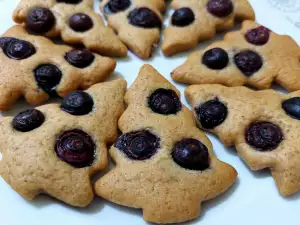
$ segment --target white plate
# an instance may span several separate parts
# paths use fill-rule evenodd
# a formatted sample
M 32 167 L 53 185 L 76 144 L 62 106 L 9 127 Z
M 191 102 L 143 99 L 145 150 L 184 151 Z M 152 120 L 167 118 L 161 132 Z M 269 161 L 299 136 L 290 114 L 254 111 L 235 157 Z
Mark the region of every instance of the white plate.
M 239 174 L 238 182 L 226 193 L 216 199 L 203 204 L 203 212 L 199 219 L 185 224 L 222 225 L 299 225 L 299 213 L 300 193 L 288 198 L 282 198 L 277 191 L 273 180 L 268 171 L 258 172 L 252 172 L 237 156 L 234 149 L 225 149 L 215 137 L 208 135 L 214 146 L 214 150 L 219 158 L 235 167 Z M 7 225 L 75 225 L 132 225 L 147 224 L 142 219 L 141 211 L 118 206 L 98 198 L 86 209 L 74 209 L 60 202 L 45 196 L 38 197 L 34 202 L 28 202 L 15 192 L 0 177 L 0 225 Z M 270 28 L 278 33 L 291 35 L 300 45 L 300 0 L 252 0 L 251 2 L 255 10 L 258 22 Z M 124 77 L 130 85 L 136 77 L 139 69 L 144 63 L 150 63 L 170 80 L 170 72 L 177 66 L 183 63 L 188 53 L 178 55 L 171 58 L 164 58 L 161 52 L 157 51 L 152 59 L 145 62 L 130 54 L 128 58 L 119 60 L 115 75 Z M 0 0 L 0 33 L 2 33 L 12 25 L 11 14 L 17 3 L 17 0 Z M 20 101 L 12 111 L 3 115 L 11 115 L 28 105 Z M 206 42 L 198 46 L 199 50 L 211 42 Z M 176 84 L 183 94 L 184 86 Z M 186 103 L 183 95 L 182 100 Z M 222 38 L 222 34 L 217 37 Z

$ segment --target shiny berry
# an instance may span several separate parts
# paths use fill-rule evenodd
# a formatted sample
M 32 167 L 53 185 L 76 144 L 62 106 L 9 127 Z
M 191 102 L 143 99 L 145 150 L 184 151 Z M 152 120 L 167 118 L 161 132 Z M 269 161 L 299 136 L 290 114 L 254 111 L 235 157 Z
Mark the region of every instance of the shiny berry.
M 168 89 L 164 89 L 160 88 L 160 89 L 155 90 L 150 96 L 148 100 L 148 104 L 152 111 L 156 113 L 166 115 L 175 114 L 181 110 L 182 106 L 179 98 L 177 94 L 174 90 Z
M 19 113 L 19 114 L 15 116 L 12 122 L 12 124 L 13 128 L 21 132 L 28 132 L 33 130 L 39 127 L 44 123 L 45 119 L 44 114 L 40 111 L 36 109 L 29 109 Z
M 17 60 L 22 60 L 28 58 L 34 54 L 36 53 L 35 47 L 30 43 L 30 42 L 13 38 L 1 38 L 1 46 L 3 49 L 3 50 L 7 57 Z
M 150 9 L 145 7 L 139 7 L 141 8 L 136 8 L 131 11 L 128 16 L 128 20 L 131 25 L 139 27 L 148 28 L 161 28 L 162 24 L 162 22 L 159 16 L 154 12 Z
M 92 97 L 87 93 L 82 91 L 78 91 L 80 90 L 73 92 L 67 96 L 66 96 L 62 102 L 61 107 L 62 110 L 73 115 L 84 115 L 88 114 L 92 111 L 94 104 Z
M 212 129 L 222 124 L 226 119 L 228 114 L 228 110 L 226 105 L 219 101 L 220 100 L 214 99 L 216 100 L 210 100 L 206 102 L 195 108 L 196 116 L 202 127 L 206 129 Z
M 133 160 L 143 160 L 151 158 L 157 151 L 159 149 L 160 145 L 160 139 L 156 136 L 150 132 L 146 130 L 141 130 L 123 134 L 121 137 L 119 137 L 115 144 L 115 147 L 121 151 L 129 158 Z
M 58 67 L 52 64 L 45 64 L 38 66 L 34 71 L 35 78 L 38 85 L 43 90 L 50 95 L 51 95 L 55 94 L 55 90 L 58 85 L 60 82 L 62 77 L 62 73 Z
M 214 48 L 209 50 L 204 53 L 202 59 L 202 63 L 208 67 L 209 68 L 215 70 L 219 70 L 223 69 L 227 66 L 229 62 L 229 58 L 227 52 L 221 48 Z
M 129 8 L 131 4 L 131 0 L 110 0 L 104 7 L 104 9 L 105 13 L 110 14 L 118 13 L 119 12 L 124 11 Z
M 207 148 L 204 144 L 199 141 L 195 139 L 187 138 L 189 139 L 184 139 L 176 143 L 176 144 L 172 151 L 172 156 L 174 161 L 180 166 L 187 169 L 192 170 L 197 170 L 202 171 L 208 169 L 210 164 L 209 153 Z
M 257 72 L 261 69 L 263 65 L 263 61 L 260 55 L 257 53 L 253 51 L 249 50 L 245 50 L 239 53 L 234 56 L 234 60 L 236 65 L 242 73 L 246 76 L 250 76 Z
M 230 15 L 233 11 L 234 7 L 232 1 L 230 0 L 209 0 L 206 7 L 207 7 L 208 12 L 217 17 L 226 17 Z
M 70 64 L 78 68 L 85 68 L 91 65 L 93 62 L 95 58 L 95 57 L 93 54 L 93 53 L 86 49 L 78 50 L 80 49 L 74 49 L 66 53 L 65 58 Z
M 245 135 L 246 142 L 255 149 L 259 151 L 270 151 L 276 149 L 282 141 L 284 137 L 280 127 L 270 122 L 258 121 L 260 122 L 255 122 L 250 125 L 246 130 Z
M 91 137 L 86 133 L 81 130 L 75 129 L 73 130 L 66 131 L 57 137 L 55 149 L 57 156 L 63 161 L 67 163 L 76 168 L 81 168 L 90 166 L 93 162 L 95 157 L 95 149 L 96 147 Z
M 294 97 L 286 100 L 282 103 L 282 107 L 287 114 L 293 118 L 300 120 L 300 97 Z
M 182 27 L 187 26 L 193 23 L 195 19 L 195 15 L 191 9 L 186 7 L 185 8 L 181 8 L 176 10 L 175 11 L 172 16 L 171 21 L 172 25 Z
M 69 20 L 69 25 L 74 31 L 79 32 L 84 32 L 90 30 L 93 26 L 93 22 L 91 18 L 86 14 L 82 13 L 75 13 Z
M 270 35 L 270 30 L 267 28 L 263 26 L 260 26 L 260 27 L 249 30 L 245 35 L 246 40 L 250 43 L 256 45 L 263 45 L 267 43 L 269 39 Z
M 36 33 L 45 33 L 51 30 L 55 24 L 55 19 L 54 15 L 51 10 L 50 10 L 46 8 L 34 8 L 28 13 L 27 17 L 26 24 L 27 29 Z

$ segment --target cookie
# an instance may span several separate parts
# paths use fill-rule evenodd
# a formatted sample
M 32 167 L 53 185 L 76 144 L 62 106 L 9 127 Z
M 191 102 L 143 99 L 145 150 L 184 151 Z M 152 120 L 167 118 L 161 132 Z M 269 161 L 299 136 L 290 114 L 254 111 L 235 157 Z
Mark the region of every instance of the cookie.
M 44 193 L 73 206 L 80 207 L 87 206 L 92 200 L 94 195 L 90 179 L 93 174 L 106 168 L 108 162 L 106 144 L 114 142 L 117 136 L 117 122 L 124 109 L 123 98 L 127 83 L 122 79 L 105 83 L 97 84 L 86 91 L 76 91 L 65 97 L 61 104 L 49 104 L 33 109 L 29 109 L 21 112 L 14 117 L 6 117 L 1 119 L 0 151 L 3 155 L 0 164 L 0 175 L 13 189 L 27 199 L 32 200 L 39 194 Z
M 146 221 L 158 223 L 171 223 L 188 221 L 199 216 L 201 209 L 200 203 L 213 198 L 225 191 L 234 183 L 237 173 L 233 167 L 218 160 L 214 154 L 209 139 L 197 128 L 192 113 L 180 101 L 180 92 L 152 67 L 145 64 L 141 69 L 138 77 L 126 94 L 124 99 L 129 106 L 119 120 L 119 128 L 123 133 L 111 148 L 110 154 L 117 166 L 97 181 L 95 185 L 96 194 L 115 203 L 130 207 L 143 209 L 143 216 Z
M 266 89 L 270 87 L 272 82 L 276 82 L 288 90 L 293 91 L 300 89 L 300 49 L 296 42 L 291 37 L 284 35 L 279 35 L 271 31 L 267 28 L 250 21 L 244 21 L 241 30 L 229 33 L 225 35 L 224 41 L 214 43 L 203 51 L 196 52 L 191 55 L 184 64 L 175 69 L 172 73 L 172 78 L 176 81 L 191 84 L 210 84 L 215 83 L 222 84 L 226 86 L 237 86 L 246 85 L 260 89 Z
M 53 38 L 60 36 L 66 43 L 73 44 L 82 44 L 90 50 L 109 56 L 127 56 L 127 48 L 119 39 L 112 29 L 105 26 L 101 17 L 93 9 L 93 0 L 77 0 L 73 1 L 65 0 L 58 1 L 52 0 L 21 0 L 18 5 L 13 14 L 13 18 L 16 23 L 22 24 L 31 32 Z
M 101 4 L 101 10 L 107 18 L 108 24 L 110 26 L 117 32 L 120 38 L 134 54 L 143 59 L 148 59 L 151 55 L 154 44 L 155 45 L 159 42 L 160 36 L 160 30 L 162 26 L 162 17 L 161 13 L 165 10 L 165 4 L 164 0 L 126 0 L 122 1 L 116 0 L 103 0 Z
M 284 196 L 291 195 L 300 189 L 300 152 L 299 148 L 300 144 L 300 90 L 286 95 L 280 94 L 272 90 L 254 91 L 245 87 L 228 87 L 217 85 L 192 85 L 186 89 L 186 97 L 193 107 L 193 111 L 200 127 L 209 131 L 217 135 L 226 146 L 235 145 L 237 152 L 252 170 L 260 170 L 269 167 L 274 178 L 279 191 Z
M 14 26 L 7 31 L 0 39 L 0 111 L 9 109 L 22 94 L 28 102 L 33 105 L 40 104 L 48 100 L 50 96 L 55 95 L 64 96 L 77 89 L 85 89 L 94 84 L 102 81 L 112 73 L 117 63 L 112 59 L 94 54 L 85 49 L 73 49 L 67 46 L 54 44 L 49 40 L 43 37 L 30 35 L 20 26 Z
M 195 47 L 199 41 L 211 39 L 216 35 L 216 31 L 226 30 L 231 29 L 234 25 L 235 19 L 241 20 L 254 20 L 255 16 L 254 12 L 248 0 L 204 0 L 200 1 L 196 0 L 172 0 L 171 7 L 175 10 L 170 19 L 169 25 L 164 32 L 164 40 L 162 46 L 163 55 L 170 56 L 178 52 L 182 52 Z

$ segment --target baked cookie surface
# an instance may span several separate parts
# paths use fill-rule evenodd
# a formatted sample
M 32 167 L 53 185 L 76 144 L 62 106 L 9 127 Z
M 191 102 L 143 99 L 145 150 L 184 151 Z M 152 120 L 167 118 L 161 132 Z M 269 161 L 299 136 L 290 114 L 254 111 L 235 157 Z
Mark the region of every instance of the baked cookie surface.
M 127 0 L 123 1 L 115 0 L 103 0 L 101 4 L 101 10 L 104 14 L 108 21 L 108 25 L 114 29 L 118 34 L 120 38 L 128 47 L 131 51 L 139 57 L 143 59 L 147 59 L 151 56 L 153 48 L 159 41 L 160 37 L 160 30 L 162 26 L 163 21 L 162 13 L 165 9 L 165 4 L 164 0 Z
M 93 8 L 94 4 L 93 0 L 58 1 L 54 0 L 21 0 L 14 12 L 13 17 L 14 21 L 17 23 L 23 24 L 26 28 L 32 32 L 52 38 L 58 37 L 60 36 L 66 43 L 73 44 L 82 44 L 87 48 L 92 51 L 98 52 L 104 55 L 111 56 L 127 56 L 127 48 L 118 38 L 111 28 L 105 26 L 101 16 L 96 13 Z
M 300 90 L 300 66 L 299 62 L 300 58 L 300 49 L 298 45 L 290 36 L 284 35 L 279 35 L 271 31 L 267 28 L 252 21 L 244 21 L 241 30 L 228 33 L 225 36 L 224 41 L 216 42 L 204 50 L 195 52 L 190 55 L 184 64 L 176 68 L 172 73 L 172 78 L 176 81 L 189 84 L 222 84 L 226 86 L 240 86 L 245 85 L 261 89 L 268 89 L 274 81 L 290 91 Z
M 43 103 L 49 99 L 51 95 L 57 95 L 62 97 L 77 89 L 85 89 L 96 83 L 100 82 L 107 78 L 115 69 L 116 63 L 113 59 L 94 54 L 85 49 L 73 49 L 67 46 L 54 44 L 46 38 L 39 36 L 34 36 L 27 33 L 22 26 L 12 26 L 0 39 L 0 59 L 1 63 L 0 68 L 0 111 L 8 110 L 19 97 L 23 95 L 28 103 L 35 105 Z
M 226 146 L 230 146 L 235 145 L 237 152 L 249 166 L 253 170 L 260 170 L 266 168 L 270 169 L 280 193 L 284 196 L 291 195 L 300 189 L 300 171 L 299 160 L 300 152 L 299 148 L 300 124 L 300 92 L 298 91 L 286 95 L 280 94 L 272 90 L 254 91 L 244 87 L 227 87 L 220 85 L 192 85 L 186 89 L 186 97 L 193 107 L 193 111 L 199 126 L 217 135 Z
M 125 95 L 125 101 L 129 106 L 119 120 L 119 128 L 123 134 L 110 149 L 110 154 L 117 166 L 97 181 L 95 185 L 96 194 L 115 203 L 134 208 L 142 208 L 144 220 L 157 223 L 171 223 L 188 221 L 199 216 L 201 209 L 201 202 L 211 199 L 225 191 L 234 183 L 237 173 L 233 167 L 217 159 L 213 152 L 211 143 L 205 135 L 197 129 L 192 113 L 180 101 L 180 94 L 178 90 L 152 67 L 145 64 L 141 69 L 138 77 Z
M 164 32 L 164 40 L 162 46 L 162 50 L 165 56 L 170 56 L 176 53 L 188 50 L 196 46 L 199 41 L 211 39 L 216 35 L 216 31 L 226 30 L 231 29 L 234 25 L 235 20 L 254 20 L 255 16 L 254 12 L 248 0 L 201 0 L 203 1 L 195 0 L 172 0 L 171 7 L 175 10 L 170 19 L 169 25 Z
M 124 109 L 123 97 L 125 93 L 126 83 L 123 79 L 94 85 L 86 91 L 76 91 L 67 96 L 60 104 L 49 104 L 33 109 L 24 110 L 14 117 L 1 118 L 0 152 L 3 154 L 0 163 L 0 176 L 17 192 L 27 199 L 32 200 L 38 195 L 42 193 L 48 194 L 68 204 L 78 207 L 86 207 L 92 200 L 94 195 L 90 177 L 94 174 L 106 168 L 108 162 L 106 145 L 115 141 L 117 134 L 117 122 Z

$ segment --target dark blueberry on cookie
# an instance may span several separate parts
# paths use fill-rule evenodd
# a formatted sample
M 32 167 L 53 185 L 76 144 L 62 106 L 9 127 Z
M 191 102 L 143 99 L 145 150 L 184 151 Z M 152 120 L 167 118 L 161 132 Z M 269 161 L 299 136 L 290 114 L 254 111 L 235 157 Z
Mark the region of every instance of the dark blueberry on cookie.
M 300 97 L 294 97 L 286 100 L 282 103 L 282 107 L 287 114 L 292 117 L 296 119 L 300 120 Z
M 223 69 L 227 66 L 229 62 L 229 58 L 227 52 L 221 48 L 214 48 L 209 50 L 204 53 L 202 59 L 202 63 L 208 67 L 209 68 L 215 70 L 219 70 Z
M 258 121 L 260 122 L 255 122 L 250 125 L 246 130 L 245 135 L 246 142 L 255 149 L 259 151 L 270 151 L 276 149 L 282 141 L 284 137 L 280 127 L 270 122 Z
M 217 17 L 226 17 L 230 15 L 233 11 L 234 7 L 232 1 L 230 0 L 209 0 L 206 7 L 207 7 L 208 12 Z
M 80 49 L 74 49 L 66 53 L 65 58 L 70 64 L 78 68 L 85 68 L 91 65 L 94 60 L 95 56 L 94 57 L 93 53 L 86 49 L 78 50 Z
M 175 114 L 181 110 L 182 106 L 182 105 L 179 98 L 177 94 L 174 90 L 168 89 L 164 89 L 160 88 L 160 89 L 155 90 L 150 96 L 148 100 L 148 104 L 152 111 L 156 113 L 166 115 Z
M 81 168 L 90 166 L 93 162 L 95 157 L 95 145 L 92 139 L 88 134 L 81 130 L 76 129 L 74 130 L 67 131 L 63 133 L 58 137 L 57 137 L 55 150 L 58 157 L 63 161 L 67 163 L 76 168 Z
M 82 13 L 75 13 L 69 20 L 69 25 L 74 31 L 79 32 L 84 32 L 90 30 L 93 26 L 93 22 L 91 18 L 86 14 Z
M 59 3 L 73 4 L 77 4 L 83 1 L 81 0 L 56 0 L 58 4 Z
M 10 37 L 0 37 L 0 46 L 3 50 L 7 44 L 13 41 L 19 40 L 18 39 Z
M 193 23 L 195 19 L 195 16 L 193 12 L 190 8 L 185 7 L 183 8 L 177 9 L 173 14 L 171 19 L 172 25 L 182 27 L 187 26 Z
M 253 51 L 249 50 L 245 50 L 239 53 L 234 56 L 234 60 L 236 65 L 242 73 L 246 76 L 250 76 L 252 75 L 261 69 L 263 65 L 263 61 L 260 55 L 257 53 Z
M 29 12 L 27 16 L 26 25 L 27 29 L 36 33 L 45 33 L 51 30 L 55 23 L 55 18 L 53 14 L 50 9 L 44 8 L 34 8 Z
M 10 58 L 12 59 L 19 60 L 25 59 L 31 56 L 36 52 L 35 48 L 30 42 L 13 38 L 4 38 L 6 39 L 2 39 L 1 48 L 3 44 L 3 50 L 6 55 Z
M 58 67 L 52 64 L 45 64 L 38 66 L 34 71 L 35 78 L 39 87 L 44 90 L 44 91 L 50 95 L 51 95 L 55 94 L 55 90 L 57 86 L 60 82 L 62 76 L 62 72 L 60 71 Z
M 154 155 L 157 151 L 160 146 L 160 140 L 157 136 L 146 130 L 142 130 L 140 131 L 136 131 L 124 134 L 120 137 L 119 137 L 114 146 L 125 154 L 129 158 L 135 160 L 143 160 L 148 159 Z
M 33 130 L 39 127 L 44 123 L 45 119 L 44 114 L 40 111 L 36 109 L 29 109 L 22 112 L 15 116 L 12 122 L 13 128 L 21 132 L 28 132 Z
M 263 45 L 267 43 L 269 39 L 270 35 L 270 30 L 267 28 L 263 26 L 260 26 L 260 27 L 249 30 L 245 35 L 246 40 L 250 43 L 256 45 Z
M 208 168 L 210 163 L 209 154 L 207 147 L 202 143 L 198 140 L 189 138 L 190 139 L 184 139 L 176 143 L 176 144 L 172 151 L 172 156 L 174 161 L 180 166 L 187 169 L 194 170 L 198 170 L 202 171 L 207 169 Z
M 136 8 L 131 11 L 128 16 L 128 20 L 131 25 L 144 28 L 161 28 L 162 24 L 162 22 L 160 18 L 155 12 L 148 8 L 144 7 L 139 7 L 141 8 Z
M 117 13 L 121 11 L 123 11 L 129 8 L 131 4 L 131 0 L 110 0 L 104 7 L 104 9 L 105 13 L 110 14 Z
M 213 100 L 210 100 L 206 102 L 195 108 L 196 116 L 202 127 L 206 129 L 212 129 L 218 126 L 224 122 L 227 117 L 228 113 L 228 110 L 226 105 L 225 105 L 217 99 Z
M 92 111 L 94 104 L 92 97 L 87 93 L 82 91 L 78 91 L 80 90 L 73 92 L 67 96 L 66 96 L 62 102 L 61 107 L 62 110 L 73 115 L 84 115 L 88 114 Z

